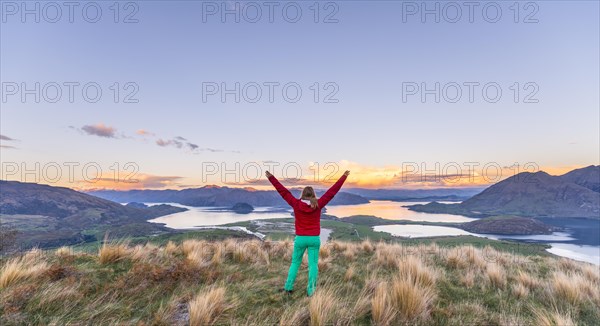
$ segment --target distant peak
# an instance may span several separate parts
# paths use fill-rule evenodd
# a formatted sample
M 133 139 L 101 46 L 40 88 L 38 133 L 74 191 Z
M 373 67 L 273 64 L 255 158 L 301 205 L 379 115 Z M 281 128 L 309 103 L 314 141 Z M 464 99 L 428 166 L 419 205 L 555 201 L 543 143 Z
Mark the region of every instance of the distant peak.
M 539 170 L 541 171 L 538 171 L 532 174 L 537 175 L 546 175 L 550 176 L 549 175 L 547 172 L 543 171 Z
M 214 189 L 212 188 L 218 189 L 223 187 L 216 185 L 207 185 L 201 188 L 206 189 Z

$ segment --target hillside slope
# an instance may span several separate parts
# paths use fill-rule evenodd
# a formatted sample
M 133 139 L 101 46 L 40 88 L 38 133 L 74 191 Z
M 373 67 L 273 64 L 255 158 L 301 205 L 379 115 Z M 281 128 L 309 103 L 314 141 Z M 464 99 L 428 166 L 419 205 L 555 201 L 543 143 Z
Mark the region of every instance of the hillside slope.
M 411 210 L 436 213 L 450 213 L 463 214 L 471 216 L 502 215 L 513 215 L 529 217 L 577 217 L 600 218 L 600 193 L 592 190 L 595 186 L 595 176 L 600 166 L 596 166 L 572 171 L 562 176 L 552 176 L 542 171 L 534 173 L 523 172 L 492 185 L 480 193 L 461 203 L 447 205 L 436 203 L 432 203 L 425 205 L 412 205 Z
M 441 247 L 437 245 L 411 246 L 364 241 L 353 243 L 334 241 L 323 245 L 320 251 L 318 287 L 312 299 L 305 296 L 306 266 L 300 269 L 294 293 L 289 296 L 278 291 L 285 281 L 292 250 L 292 240 L 273 242 L 223 240 L 211 242 L 190 239 L 180 243 L 169 242 L 163 248 L 150 243 L 133 247 L 120 243 L 107 244 L 98 251 L 90 253 L 74 252 L 65 247 L 49 252 L 32 251 L 23 256 L 0 261 L 0 324 L 5 325 L 30 324 L 169 325 L 344 325 L 593 325 L 600 317 L 600 277 L 596 266 L 548 256 L 529 256 L 469 246 Z
M 62 187 L 56 187 L 32 183 L 24 183 L 13 181 L 0 181 L 0 214 L 3 224 L 15 227 L 20 231 L 17 237 L 17 245 L 26 247 L 37 246 L 45 247 L 76 243 L 95 240 L 97 235 L 109 230 L 114 235 L 143 235 L 167 232 L 171 230 L 158 224 L 147 222 L 148 219 L 180 211 L 185 209 L 169 206 L 163 206 L 144 208 L 137 208 L 130 206 L 124 206 L 110 201 Z

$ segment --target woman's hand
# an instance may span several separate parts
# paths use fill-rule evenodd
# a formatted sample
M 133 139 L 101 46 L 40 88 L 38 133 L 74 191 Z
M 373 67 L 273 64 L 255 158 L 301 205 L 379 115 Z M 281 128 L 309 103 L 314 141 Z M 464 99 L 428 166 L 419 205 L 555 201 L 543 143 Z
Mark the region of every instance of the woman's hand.
M 268 171 L 266 171 L 265 174 L 267 178 L 271 178 L 269 177 L 273 175 Z
M 344 173 L 345 176 L 349 176 L 350 172 L 349 170 L 346 170 Z

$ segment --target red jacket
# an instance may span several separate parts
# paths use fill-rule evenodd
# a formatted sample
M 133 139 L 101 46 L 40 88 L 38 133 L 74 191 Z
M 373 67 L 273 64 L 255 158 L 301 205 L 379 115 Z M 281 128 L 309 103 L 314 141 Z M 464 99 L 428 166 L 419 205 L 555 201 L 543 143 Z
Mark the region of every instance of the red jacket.
M 347 177 L 344 175 L 318 199 L 318 207 L 314 209 L 308 204 L 299 199 L 294 197 L 289 190 L 282 185 L 274 176 L 269 177 L 269 180 L 278 192 L 283 198 L 293 209 L 295 216 L 295 225 L 296 235 L 309 236 L 316 236 L 320 235 L 320 223 L 321 209 L 327 205 L 339 191 Z

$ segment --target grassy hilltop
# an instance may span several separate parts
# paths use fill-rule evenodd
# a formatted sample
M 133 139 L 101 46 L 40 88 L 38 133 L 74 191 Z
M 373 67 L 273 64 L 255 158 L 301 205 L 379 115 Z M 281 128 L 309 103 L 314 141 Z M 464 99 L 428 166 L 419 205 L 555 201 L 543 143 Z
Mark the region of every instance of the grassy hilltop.
M 418 245 L 365 241 L 359 242 L 331 241 L 323 245 L 320 252 L 318 289 L 312 298 L 306 298 L 306 261 L 302 265 L 294 292 L 290 297 L 278 292 L 285 279 L 293 245 L 290 240 L 270 241 L 231 239 L 212 241 L 193 239 L 180 239 L 161 245 L 149 243 L 135 245 L 125 242 L 108 242 L 90 253 L 65 247 L 49 251 L 34 249 L 20 256 L 6 257 L 0 262 L 0 324 L 5 325 L 29 324 L 40 325 L 89 324 L 100 325 L 196 325 L 219 324 L 254 325 L 379 325 L 418 324 L 473 325 L 592 325 L 600 319 L 600 276 L 597 266 L 549 256 L 514 254 L 487 246 L 479 247 L 468 245 L 442 246 L 434 242 Z

